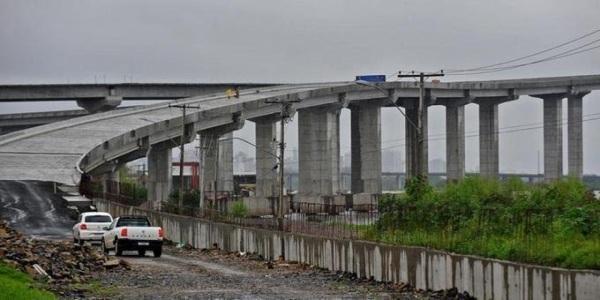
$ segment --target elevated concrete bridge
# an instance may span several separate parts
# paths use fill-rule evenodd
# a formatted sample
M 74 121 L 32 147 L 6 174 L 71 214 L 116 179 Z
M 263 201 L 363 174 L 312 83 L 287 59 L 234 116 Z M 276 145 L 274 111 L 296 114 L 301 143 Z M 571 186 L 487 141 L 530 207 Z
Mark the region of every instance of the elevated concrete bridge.
M 221 93 L 230 88 L 246 89 L 270 86 L 281 84 L 266 83 L 107 83 L 102 84 L 33 84 L 11 85 L 0 85 L 0 102 L 48 101 L 76 101 L 79 106 L 91 112 L 96 112 L 110 110 L 120 105 L 121 101 L 128 100 L 171 100 L 196 96 Z
M 68 184 L 78 184 L 83 173 L 114 179 L 116 167 L 134 159 L 147 156 L 149 172 L 149 199 L 159 201 L 167 196 L 170 188 L 170 168 L 171 150 L 183 139 L 189 143 L 198 133 L 205 151 L 205 166 L 202 172 L 206 192 L 218 185 L 221 189 L 232 189 L 232 138 L 220 143 L 219 138 L 241 127 L 247 119 L 256 123 L 257 159 L 257 202 L 265 202 L 267 197 L 275 195 L 273 166 L 275 162 L 272 156 L 260 154 L 272 151 L 276 120 L 280 111 L 280 105 L 266 102 L 287 99 L 301 100 L 291 108 L 298 113 L 299 131 L 299 199 L 304 202 L 336 201 L 340 191 L 339 150 L 339 111 L 343 108 L 351 108 L 352 190 L 357 196 L 357 202 L 364 195 L 381 194 L 381 138 L 380 109 L 392 101 L 404 107 L 409 118 L 415 118 L 419 87 L 413 82 L 389 82 L 377 84 L 379 90 L 352 82 L 337 82 L 299 85 L 286 85 L 242 90 L 239 99 L 229 99 L 223 94 L 186 98 L 174 101 L 179 104 L 199 105 L 201 109 L 191 110 L 183 121 L 180 111 L 162 103 L 94 114 L 11 133 L 0 137 L 0 179 L 53 181 Z M 426 105 L 446 105 L 448 178 L 452 180 L 464 177 L 464 104 L 475 103 L 479 105 L 481 175 L 492 177 L 498 177 L 498 105 L 525 95 L 541 98 L 544 104 L 544 167 L 546 180 L 554 180 L 562 176 L 562 98 L 568 98 L 568 170 L 571 175 L 581 177 L 583 168 L 582 125 L 582 98 L 591 91 L 600 89 L 600 75 L 468 82 L 426 83 Z M 408 151 L 416 143 L 414 130 L 407 125 L 406 136 Z M 407 152 L 407 162 L 414 158 Z

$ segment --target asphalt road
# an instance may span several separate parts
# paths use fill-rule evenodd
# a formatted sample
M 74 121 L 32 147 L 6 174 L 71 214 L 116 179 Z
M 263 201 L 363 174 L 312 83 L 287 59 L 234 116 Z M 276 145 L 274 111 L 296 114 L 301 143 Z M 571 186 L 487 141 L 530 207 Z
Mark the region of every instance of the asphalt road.
M 67 210 L 62 199 L 53 193 L 53 188 L 51 183 L 35 181 L 0 181 L 0 218 L 7 221 L 10 226 L 24 234 L 38 238 L 59 239 L 67 239 L 71 238 L 71 228 L 75 222 L 69 218 Z

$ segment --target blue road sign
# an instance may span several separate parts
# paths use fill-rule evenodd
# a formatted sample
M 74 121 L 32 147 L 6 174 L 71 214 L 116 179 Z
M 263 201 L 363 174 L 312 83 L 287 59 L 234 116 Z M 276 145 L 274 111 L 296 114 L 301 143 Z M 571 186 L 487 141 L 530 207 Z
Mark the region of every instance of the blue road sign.
M 358 75 L 355 80 L 358 81 L 360 80 L 370 82 L 385 82 L 386 80 L 386 75 Z

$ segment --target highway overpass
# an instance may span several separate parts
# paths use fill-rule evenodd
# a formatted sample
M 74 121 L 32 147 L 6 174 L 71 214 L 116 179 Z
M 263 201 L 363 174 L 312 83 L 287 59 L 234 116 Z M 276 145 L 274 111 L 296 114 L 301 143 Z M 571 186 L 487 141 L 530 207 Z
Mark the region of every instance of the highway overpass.
M 54 101 L 76 101 L 79 106 L 91 112 L 105 111 L 119 106 L 121 101 L 132 100 L 171 100 L 211 94 L 218 94 L 232 88 L 247 89 L 277 85 L 273 83 L 107 83 L 102 84 L 34 84 L 0 85 L 0 102 Z
M 217 186 L 225 190 L 233 188 L 232 139 L 218 140 L 243 126 L 246 119 L 256 123 L 257 159 L 257 202 L 275 194 L 273 166 L 276 158 L 263 154 L 272 151 L 276 123 L 281 110 L 280 104 L 271 102 L 295 100 L 288 110 L 298 114 L 299 130 L 299 200 L 305 202 L 321 203 L 325 199 L 336 200 L 340 193 L 339 150 L 339 110 L 347 108 L 351 110 L 352 192 L 359 196 L 381 193 L 381 107 L 396 103 L 404 108 L 409 119 L 414 120 L 420 91 L 415 82 L 387 82 L 377 84 L 377 88 L 359 85 L 354 82 L 325 83 L 273 86 L 241 90 L 240 98 L 229 98 L 221 93 L 180 99 L 172 103 L 193 105 L 201 108 L 189 110 L 184 120 L 179 109 L 170 108 L 167 102 L 94 114 L 11 133 L 0 137 L 0 179 L 53 181 L 68 184 L 78 184 L 83 173 L 108 179 L 116 176 L 115 171 L 118 166 L 141 157 L 148 157 L 149 179 L 149 196 L 154 202 L 165 198 L 170 188 L 171 148 L 175 148 L 181 139 L 189 143 L 199 133 L 205 156 L 205 166 L 202 172 L 206 192 Z M 563 175 L 562 99 L 568 98 L 568 170 L 571 175 L 581 177 L 583 168 L 582 125 L 582 98 L 590 92 L 600 89 L 600 75 L 444 83 L 425 83 L 425 105 L 446 105 L 448 179 L 453 180 L 464 177 L 464 105 L 471 103 L 479 104 L 480 142 L 480 169 L 483 176 L 498 177 L 498 105 L 526 95 L 540 98 L 544 105 L 544 175 L 546 180 L 556 180 Z M 411 155 L 416 143 L 414 129 L 407 123 L 407 163 L 415 158 Z

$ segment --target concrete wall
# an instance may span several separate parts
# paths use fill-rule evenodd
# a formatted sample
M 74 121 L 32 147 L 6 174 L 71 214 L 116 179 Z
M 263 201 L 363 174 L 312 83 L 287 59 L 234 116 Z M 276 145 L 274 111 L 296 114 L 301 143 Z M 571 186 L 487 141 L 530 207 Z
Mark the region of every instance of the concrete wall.
M 166 238 L 173 241 L 189 243 L 196 248 L 210 248 L 215 242 L 220 248 L 231 251 L 245 251 L 258 253 L 269 259 L 277 258 L 280 254 L 281 241 L 285 243 L 286 259 L 314 265 L 331 270 L 355 273 L 361 277 L 390 282 L 405 282 L 422 289 L 442 289 L 456 286 L 460 291 L 464 290 L 480 299 L 598 299 L 600 295 L 600 271 L 584 270 L 570 270 L 521 264 L 472 256 L 458 255 L 417 247 L 392 246 L 363 241 L 324 238 L 299 234 L 283 233 L 219 223 L 213 223 L 198 219 L 139 209 L 96 199 L 97 210 L 109 212 L 115 216 L 127 214 L 136 214 L 147 215 L 153 224 L 164 227 Z

